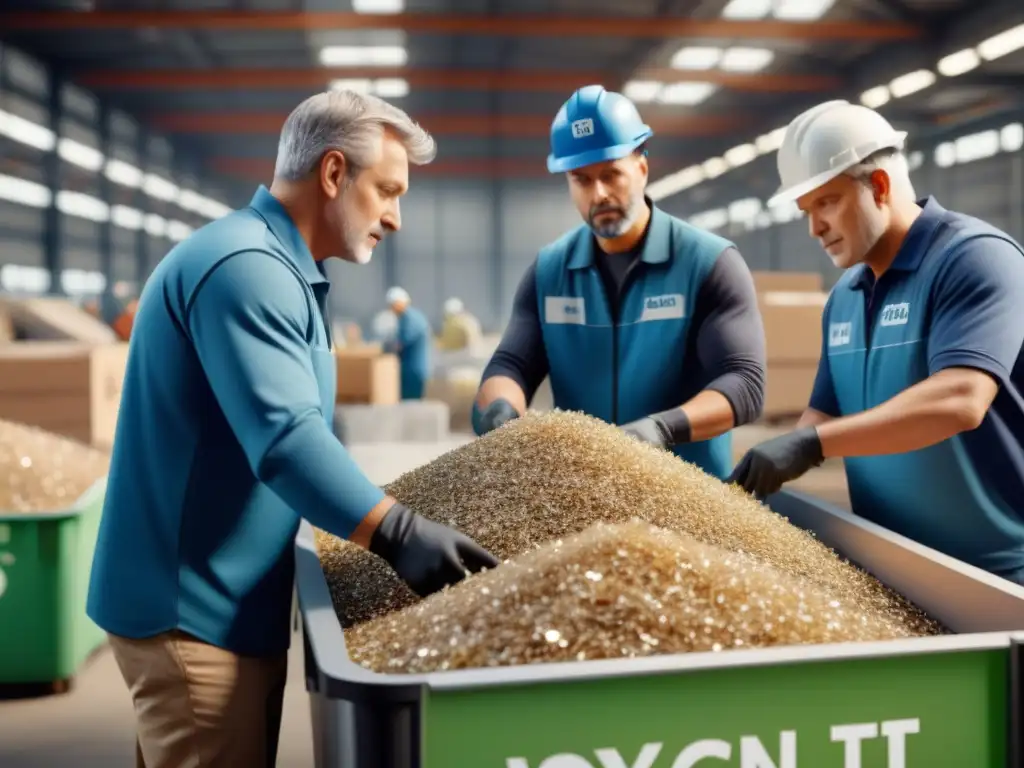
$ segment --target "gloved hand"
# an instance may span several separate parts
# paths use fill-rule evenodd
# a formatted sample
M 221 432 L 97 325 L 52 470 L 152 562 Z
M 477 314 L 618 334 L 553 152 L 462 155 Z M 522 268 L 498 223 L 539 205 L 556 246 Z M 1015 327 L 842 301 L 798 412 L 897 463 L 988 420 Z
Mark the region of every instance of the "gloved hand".
M 807 426 L 771 439 L 752 447 L 741 460 L 726 482 L 738 484 L 761 501 L 778 491 L 784 483 L 798 478 L 814 467 L 821 465 L 824 460 L 821 443 L 816 428 Z
M 421 597 L 441 590 L 444 586 L 457 583 L 470 573 L 497 566 L 499 561 L 474 541 L 453 528 L 428 520 L 399 503 L 395 503 L 380 522 L 371 539 L 369 550 L 386 560 L 400 577 Z
M 513 406 L 506 399 L 498 398 L 489 404 L 479 415 L 477 425 L 477 433 L 481 436 L 501 426 L 509 421 L 519 418 L 519 414 Z
M 619 427 L 622 431 L 643 442 L 662 449 L 669 449 L 675 444 L 670 431 L 664 422 L 656 415 L 642 418 Z

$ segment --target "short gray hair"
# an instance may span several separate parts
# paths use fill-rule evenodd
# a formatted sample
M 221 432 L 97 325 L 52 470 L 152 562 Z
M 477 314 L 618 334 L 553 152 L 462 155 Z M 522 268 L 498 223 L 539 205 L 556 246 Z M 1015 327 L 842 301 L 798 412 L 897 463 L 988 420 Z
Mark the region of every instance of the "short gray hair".
M 875 152 L 853 167 L 847 170 L 845 174 L 865 183 L 869 183 L 871 174 L 878 170 L 886 171 L 890 179 L 891 188 L 898 194 L 917 198 L 910 176 L 909 164 L 906 156 L 901 148 L 887 148 Z
M 429 164 L 436 157 L 436 143 L 429 134 L 402 110 L 377 97 L 350 90 L 333 90 L 309 97 L 293 110 L 286 120 L 281 132 L 274 174 L 277 179 L 295 181 L 305 177 L 315 169 L 327 151 L 336 150 L 344 154 L 352 175 L 371 164 L 377 141 L 386 129 L 395 133 L 407 150 L 410 162 L 417 165 Z

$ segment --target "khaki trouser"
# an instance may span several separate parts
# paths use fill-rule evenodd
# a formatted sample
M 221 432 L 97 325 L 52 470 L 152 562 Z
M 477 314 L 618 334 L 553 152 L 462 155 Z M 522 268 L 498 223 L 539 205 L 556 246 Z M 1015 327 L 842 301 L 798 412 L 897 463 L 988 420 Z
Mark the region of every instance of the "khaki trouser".
M 136 714 L 137 732 L 137 768 L 271 768 L 275 765 L 287 668 L 287 654 L 265 658 L 240 656 L 205 643 L 185 633 L 174 631 L 139 640 L 109 635 L 114 657 L 130 690 Z

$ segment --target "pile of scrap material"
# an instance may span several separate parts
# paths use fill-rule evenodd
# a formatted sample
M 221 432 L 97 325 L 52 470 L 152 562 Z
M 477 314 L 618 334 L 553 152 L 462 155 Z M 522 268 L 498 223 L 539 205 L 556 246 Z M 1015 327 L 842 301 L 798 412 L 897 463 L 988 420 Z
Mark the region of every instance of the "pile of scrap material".
M 68 509 L 97 481 L 107 473 L 109 465 L 109 455 L 78 442 L 38 428 L 0 419 L 0 514 L 46 512 Z
M 380 671 L 406 672 L 564 660 L 608 658 L 696 650 L 921 636 L 942 632 L 941 627 L 879 581 L 848 563 L 808 534 L 743 493 L 669 454 L 639 443 L 617 429 L 581 413 L 530 414 L 400 477 L 385 490 L 424 516 L 459 528 L 507 562 L 421 603 L 385 563 L 363 549 L 318 531 L 321 560 L 354 659 Z

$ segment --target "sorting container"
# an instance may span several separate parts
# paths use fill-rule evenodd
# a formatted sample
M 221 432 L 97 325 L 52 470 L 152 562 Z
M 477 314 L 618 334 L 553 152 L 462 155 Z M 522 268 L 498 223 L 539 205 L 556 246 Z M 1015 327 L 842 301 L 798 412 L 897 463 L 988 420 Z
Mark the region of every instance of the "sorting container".
M 66 510 L 40 513 L 0 513 L 0 684 L 68 683 L 85 659 L 105 641 L 105 633 L 86 616 L 86 597 L 92 560 L 106 488 L 106 479 L 101 479 Z
M 906 596 L 957 634 L 887 642 L 811 645 L 403 675 L 376 674 L 350 661 L 316 550 L 312 528 L 304 522 L 296 541 L 298 591 L 317 768 L 578 768 L 639 765 L 648 768 L 718 764 L 749 768 L 859 765 L 863 768 L 914 768 L 922 766 L 1021 767 L 1021 650 L 1015 630 L 1024 630 L 1024 589 L 929 549 L 807 495 L 785 491 L 770 499 L 771 507 Z M 853 743 L 859 744 L 859 762 L 848 760 Z

